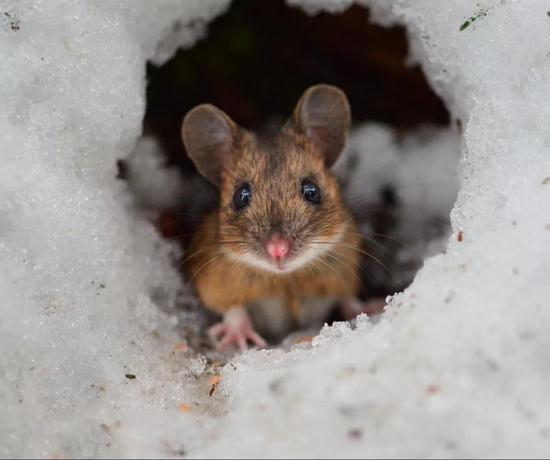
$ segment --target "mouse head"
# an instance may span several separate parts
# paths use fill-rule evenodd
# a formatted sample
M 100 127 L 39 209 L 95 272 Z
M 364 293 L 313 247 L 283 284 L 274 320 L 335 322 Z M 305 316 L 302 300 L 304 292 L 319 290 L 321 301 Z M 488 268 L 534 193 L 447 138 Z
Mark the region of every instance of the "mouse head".
M 329 170 L 343 149 L 351 120 L 350 109 L 346 96 L 340 89 L 327 85 L 317 85 L 308 89 L 300 99 L 292 116 L 277 137 L 268 141 L 262 140 L 237 125 L 223 112 L 211 105 L 200 105 L 189 112 L 183 120 L 182 137 L 188 154 L 201 174 L 220 189 L 219 236 L 221 247 L 231 258 L 254 267 L 277 273 L 291 272 L 304 266 L 329 250 L 343 237 L 349 218 L 343 206 L 337 181 Z

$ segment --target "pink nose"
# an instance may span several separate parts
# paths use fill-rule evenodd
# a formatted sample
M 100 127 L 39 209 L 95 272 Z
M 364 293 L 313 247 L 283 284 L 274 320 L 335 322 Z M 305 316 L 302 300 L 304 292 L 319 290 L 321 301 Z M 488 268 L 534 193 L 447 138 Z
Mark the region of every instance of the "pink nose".
M 273 259 L 277 260 L 282 259 L 286 257 L 290 250 L 290 244 L 288 240 L 281 237 L 277 235 L 275 235 L 268 241 L 267 246 L 267 251 Z

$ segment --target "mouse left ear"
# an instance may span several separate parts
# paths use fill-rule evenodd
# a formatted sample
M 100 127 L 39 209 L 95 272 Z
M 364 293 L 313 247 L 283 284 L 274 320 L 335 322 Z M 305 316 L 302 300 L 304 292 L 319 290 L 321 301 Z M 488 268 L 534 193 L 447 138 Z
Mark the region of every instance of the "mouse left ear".
M 334 164 L 345 146 L 347 134 L 351 124 L 351 112 L 347 97 L 343 91 L 332 85 L 320 84 L 308 88 L 299 101 L 294 111 L 291 121 L 291 126 L 296 130 L 307 136 L 316 146 L 324 156 L 328 168 Z
M 215 186 L 219 186 L 223 169 L 227 163 L 235 147 L 236 136 L 239 128 L 225 113 L 214 106 L 209 104 L 202 104 L 189 111 L 183 121 L 181 130 L 182 138 L 188 154 L 201 174 Z

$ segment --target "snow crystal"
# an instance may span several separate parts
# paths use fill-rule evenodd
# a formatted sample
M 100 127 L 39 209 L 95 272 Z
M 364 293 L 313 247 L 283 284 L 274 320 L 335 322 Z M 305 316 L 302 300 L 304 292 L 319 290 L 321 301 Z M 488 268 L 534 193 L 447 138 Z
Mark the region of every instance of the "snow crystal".
M 325 328 L 319 336 L 290 350 L 250 351 L 222 368 L 220 385 L 211 384 L 216 368 L 187 350 L 174 309 L 183 286 L 172 265 L 176 250 L 160 238 L 145 216 L 133 204 L 125 182 L 116 179 L 116 160 L 127 157 L 137 144 L 144 107 L 145 61 L 163 62 L 179 45 L 189 46 L 204 33 L 205 22 L 227 5 L 226 1 L 26 2 L 4 0 L 0 5 L 1 95 L 0 240 L 0 341 L 2 352 L 0 367 L 0 456 L 126 456 L 257 456 L 378 457 L 547 456 L 550 431 L 550 399 L 547 392 L 550 309 L 550 186 L 544 178 L 550 177 L 550 107 L 544 103 L 550 91 L 549 22 L 547 1 L 480 0 L 358 0 L 371 9 L 373 20 L 386 24 L 403 23 L 409 34 L 412 62 L 420 63 L 428 79 L 462 127 L 459 194 L 451 214 L 452 229 L 445 253 L 430 258 L 407 290 L 390 298 L 388 310 L 375 324 L 363 316 L 353 327 L 344 323 Z M 422 170 L 440 171 L 438 150 L 448 159 L 457 143 L 451 132 L 432 132 L 430 140 L 415 136 L 398 145 L 381 127 L 366 127 L 358 135 L 385 149 L 384 160 L 373 159 L 365 146 L 366 167 L 391 175 L 403 185 L 408 179 L 390 165 L 403 149 L 412 156 L 407 168 L 415 178 L 423 178 Z M 439 196 L 402 192 L 401 198 L 413 205 L 445 207 L 455 187 L 449 184 Z M 311 11 L 342 11 L 351 1 L 291 0 Z M 368 193 L 371 186 L 358 175 L 349 186 L 355 194 Z M 419 190 L 433 191 L 426 181 Z

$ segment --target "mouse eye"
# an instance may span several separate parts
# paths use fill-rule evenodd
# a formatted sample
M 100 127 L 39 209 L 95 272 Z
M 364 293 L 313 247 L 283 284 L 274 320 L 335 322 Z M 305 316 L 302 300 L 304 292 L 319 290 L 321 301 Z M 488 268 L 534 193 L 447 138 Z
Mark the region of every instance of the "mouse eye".
M 319 186 L 307 179 L 302 181 L 301 187 L 301 191 L 302 195 L 305 200 L 314 204 L 320 204 L 321 200 L 321 192 Z
M 246 207 L 249 203 L 251 199 L 251 188 L 249 184 L 245 183 L 238 188 L 235 192 L 233 198 L 233 203 L 236 210 L 238 211 Z

